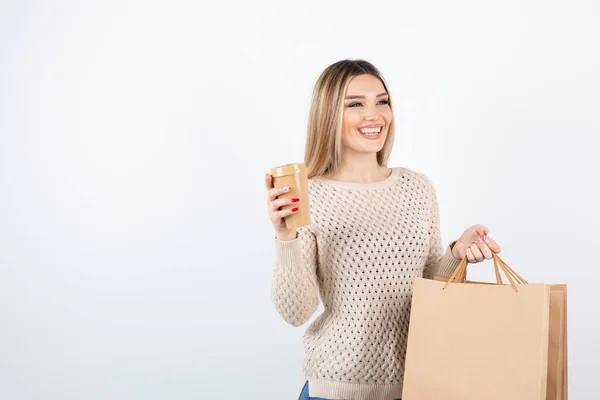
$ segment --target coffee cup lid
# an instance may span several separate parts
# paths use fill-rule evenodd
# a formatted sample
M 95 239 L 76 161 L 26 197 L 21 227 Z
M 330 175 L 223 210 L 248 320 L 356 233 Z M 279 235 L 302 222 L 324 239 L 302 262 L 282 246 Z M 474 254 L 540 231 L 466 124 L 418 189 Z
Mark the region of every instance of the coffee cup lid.
M 271 175 L 275 177 L 285 176 L 288 175 L 292 175 L 298 172 L 306 170 L 306 164 L 299 162 L 295 163 L 291 163 L 271 168 Z

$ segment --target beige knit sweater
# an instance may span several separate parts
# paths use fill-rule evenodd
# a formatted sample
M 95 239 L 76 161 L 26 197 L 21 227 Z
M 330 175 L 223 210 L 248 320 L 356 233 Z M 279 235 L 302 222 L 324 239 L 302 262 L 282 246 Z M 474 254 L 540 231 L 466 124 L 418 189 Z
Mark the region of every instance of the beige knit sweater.
M 304 378 L 309 381 L 310 396 L 331 399 L 370 400 L 393 400 L 401 397 L 413 280 L 417 277 L 432 278 L 436 273 L 451 274 L 461 261 L 452 257 L 450 244 L 444 254 L 440 235 L 438 202 L 433 184 L 425 175 L 407 168 L 396 167 L 385 181 L 367 184 L 342 182 L 317 178 L 309 179 L 309 194 L 311 225 L 299 229 L 297 238 L 289 241 L 275 240 L 275 260 L 272 279 L 272 298 L 277 311 L 290 325 L 299 326 L 307 322 L 316 310 L 320 297 L 325 310 L 306 330 L 303 340 L 305 355 L 303 366 Z

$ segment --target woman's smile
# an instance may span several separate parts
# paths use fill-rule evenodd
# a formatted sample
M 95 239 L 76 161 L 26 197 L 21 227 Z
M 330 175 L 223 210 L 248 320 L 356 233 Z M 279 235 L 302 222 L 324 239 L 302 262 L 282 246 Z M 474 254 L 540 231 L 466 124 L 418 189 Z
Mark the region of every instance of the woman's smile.
M 369 125 L 364 127 L 358 128 L 358 131 L 360 135 L 369 140 L 376 140 L 382 137 L 383 127 L 384 126 L 379 124 L 375 124 L 373 125 Z

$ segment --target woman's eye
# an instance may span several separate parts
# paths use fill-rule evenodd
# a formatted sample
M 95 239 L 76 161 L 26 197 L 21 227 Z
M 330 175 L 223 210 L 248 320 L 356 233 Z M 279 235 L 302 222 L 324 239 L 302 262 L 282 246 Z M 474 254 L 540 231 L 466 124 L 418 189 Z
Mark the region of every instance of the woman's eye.
M 362 103 L 358 102 L 356 103 L 352 103 L 347 106 L 349 107 L 353 107 L 358 105 L 362 105 Z M 389 103 L 389 101 L 387 100 L 383 100 L 378 103 L 383 103 L 384 105 L 388 105 Z

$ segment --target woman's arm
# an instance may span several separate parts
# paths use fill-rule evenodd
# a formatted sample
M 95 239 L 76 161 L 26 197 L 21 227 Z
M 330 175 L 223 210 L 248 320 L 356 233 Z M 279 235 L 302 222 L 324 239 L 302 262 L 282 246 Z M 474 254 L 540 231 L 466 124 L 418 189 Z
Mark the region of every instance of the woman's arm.
M 315 234 L 307 227 L 300 227 L 296 238 L 289 240 L 282 240 L 275 237 L 275 259 L 271 287 L 271 296 L 276 309 L 286 322 L 294 326 L 303 325 L 313 314 L 317 308 L 319 300 L 319 293 L 317 281 L 317 243 Z

